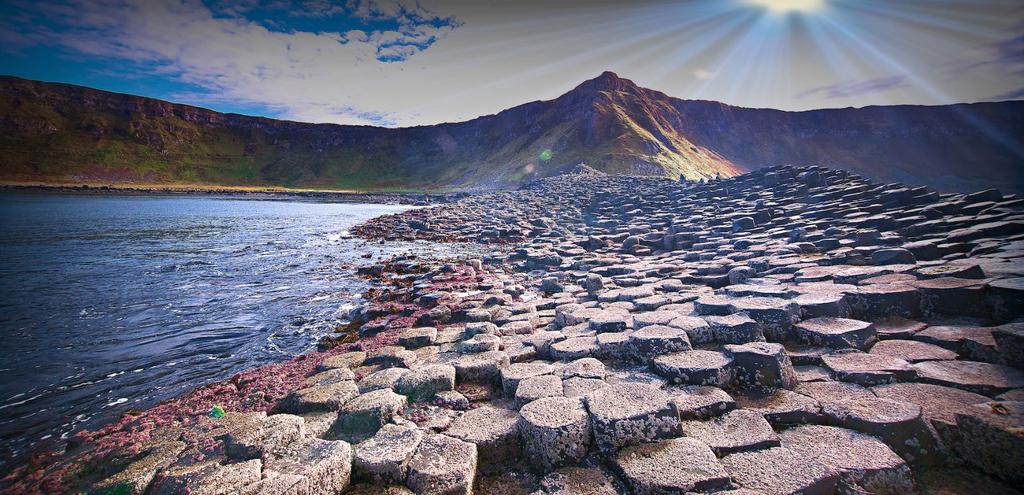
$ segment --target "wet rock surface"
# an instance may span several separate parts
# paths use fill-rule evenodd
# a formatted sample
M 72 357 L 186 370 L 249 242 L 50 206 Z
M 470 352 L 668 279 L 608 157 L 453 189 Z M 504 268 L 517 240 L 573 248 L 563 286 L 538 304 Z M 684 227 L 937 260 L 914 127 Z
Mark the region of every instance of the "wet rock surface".
M 1020 483 L 1024 337 L 1020 329 L 1024 244 L 1024 202 L 1003 194 L 981 206 L 967 196 L 896 184 L 876 184 L 846 172 L 821 168 L 772 167 L 727 180 L 697 184 L 642 177 L 567 175 L 534 181 L 518 190 L 468 196 L 456 202 L 375 219 L 355 229 L 366 238 L 474 242 L 494 246 L 489 256 L 443 262 L 400 257 L 364 271 L 377 282 L 347 328 L 318 352 L 238 378 L 96 432 L 49 465 L 8 478 L 16 493 L 118 488 L 126 493 L 193 492 L 304 493 L 318 483 L 317 493 L 686 493 L 907 493 L 956 483 L 932 473 L 954 467 L 984 486 Z M 226 417 L 208 417 L 213 404 L 225 404 Z M 278 455 L 290 444 L 307 449 Z

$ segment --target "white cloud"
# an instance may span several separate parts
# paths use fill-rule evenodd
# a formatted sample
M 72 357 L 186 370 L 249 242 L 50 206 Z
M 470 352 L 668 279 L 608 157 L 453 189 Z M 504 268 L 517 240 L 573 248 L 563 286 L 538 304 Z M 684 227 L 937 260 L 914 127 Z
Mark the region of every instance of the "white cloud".
M 694 70 L 693 75 L 696 79 L 701 80 L 706 80 L 711 79 L 714 75 L 714 73 L 704 68 L 698 68 Z

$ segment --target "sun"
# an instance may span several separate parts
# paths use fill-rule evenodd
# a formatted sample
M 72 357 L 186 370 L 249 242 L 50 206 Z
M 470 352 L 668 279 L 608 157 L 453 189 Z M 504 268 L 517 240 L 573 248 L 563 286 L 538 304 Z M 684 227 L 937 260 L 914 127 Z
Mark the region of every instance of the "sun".
M 793 12 L 804 12 L 804 13 L 816 11 L 825 6 L 825 0 L 746 0 L 751 4 L 764 8 L 774 12 L 784 13 Z

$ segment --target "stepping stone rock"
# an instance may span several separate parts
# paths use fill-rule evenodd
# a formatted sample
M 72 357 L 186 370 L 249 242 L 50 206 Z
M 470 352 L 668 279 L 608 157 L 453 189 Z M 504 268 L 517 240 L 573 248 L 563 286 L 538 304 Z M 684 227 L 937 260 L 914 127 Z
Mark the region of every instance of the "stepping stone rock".
M 408 329 L 402 332 L 399 336 L 398 341 L 400 345 L 409 349 L 413 349 L 433 344 L 437 337 L 437 329 L 433 327 L 418 327 Z
M 804 395 L 784 389 L 765 392 L 757 391 L 735 395 L 737 407 L 760 414 L 773 426 L 804 424 L 817 422 L 822 418 L 820 405 L 816 400 Z
M 116 493 L 135 494 L 144 494 L 156 476 L 157 472 L 166 468 L 177 460 L 186 447 L 186 443 L 179 441 L 172 441 L 162 443 L 148 449 L 142 458 L 132 462 L 121 471 L 97 484 L 92 487 L 92 493 Z
M 585 457 L 590 446 L 592 437 L 590 421 L 582 400 L 578 398 L 550 397 L 536 400 L 527 404 L 520 410 L 519 429 L 523 451 L 529 453 L 527 459 L 530 464 L 545 472 L 567 464 L 575 464 Z
M 961 430 L 960 441 L 954 445 L 954 449 L 965 459 L 982 470 L 1019 487 L 1024 483 L 1024 458 L 1021 454 L 1024 450 L 1024 436 L 1021 431 L 1024 427 L 1024 402 L 991 402 L 970 406 L 968 410 L 957 414 L 957 423 Z
M 836 492 L 839 478 L 839 471 L 818 461 L 812 456 L 783 447 L 777 447 L 763 450 L 733 454 L 722 458 L 721 463 L 734 481 L 740 486 L 751 490 L 755 493 L 772 494 L 830 494 Z
M 596 338 L 592 336 L 584 336 L 565 339 L 550 346 L 550 354 L 553 359 L 565 361 L 569 361 L 586 357 L 591 357 L 599 354 L 599 349 Z
M 395 384 L 394 389 L 400 394 L 415 402 L 432 399 L 437 393 L 445 391 L 454 390 L 456 375 L 456 370 L 454 366 L 446 364 L 433 364 L 419 367 L 402 375 Z
M 469 354 L 482 353 L 490 351 L 496 351 L 500 348 L 501 338 L 493 334 L 482 333 L 464 341 L 459 344 L 459 351 L 464 354 Z
M 562 385 L 563 391 L 563 395 L 567 397 L 582 397 L 590 393 L 609 385 L 603 379 L 574 377 L 572 378 L 564 379 Z
M 954 352 L 935 345 L 923 342 L 911 340 L 895 340 L 886 340 L 877 342 L 870 350 L 870 354 L 893 357 L 910 362 L 915 362 L 937 360 L 951 360 L 955 359 L 959 356 Z
M 916 492 L 914 477 L 905 461 L 882 442 L 871 436 L 840 428 L 825 426 L 809 425 L 787 429 L 780 434 L 783 447 L 823 463 L 841 472 L 839 484 L 841 493 L 903 494 Z
M 339 412 L 338 420 L 333 429 L 334 434 L 354 437 L 371 436 L 393 417 L 404 410 L 406 402 L 406 397 L 398 394 L 389 389 L 372 391 L 361 395 L 347 402 Z
M 456 377 L 459 382 L 468 382 L 484 384 L 498 383 L 500 378 L 500 370 L 510 364 L 508 355 L 501 351 L 488 351 L 483 353 L 464 355 L 453 363 L 456 370 Z
M 305 422 L 302 417 L 289 414 L 275 414 L 267 417 L 265 421 L 252 423 L 236 431 L 228 433 L 224 438 L 225 450 L 229 458 L 240 460 L 252 459 L 261 457 L 263 453 L 300 440 L 305 437 Z
M 718 387 L 698 386 L 684 386 L 680 387 L 673 387 L 666 390 L 669 394 L 679 413 L 680 419 L 687 420 L 704 419 L 721 415 L 736 408 L 736 402 L 728 393 Z
M 892 317 L 874 321 L 873 325 L 875 326 L 877 336 L 881 339 L 908 339 L 927 327 L 927 324 L 897 316 Z
M 583 378 L 592 378 L 603 379 L 607 374 L 606 366 L 599 360 L 592 358 L 582 358 L 566 364 L 561 373 L 562 379 L 567 379 L 576 377 Z
M 513 397 L 519 384 L 522 380 L 536 376 L 551 374 L 554 372 L 554 367 L 549 363 L 539 362 L 515 363 L 511 364 L 500 371 L 503 392 L 506 397 Z
M 1017 388 L 1024 388 L 1024 372 L 1014 368 L 986 363 L 970 361 L 928 361 L 914 364 L 913 366 L 922 382 L 954 387 L 984 395 L 993 396 Z
M 1012 319 L 1024 313 L 1024 277 L 1015 277 L 996 280 L 989 283 L 988 302 L 993 311 L 994 318 L 999 321 L 1004 321 Z
M 899 284 L 876 284 L 857 287 L 856 292 L 850 295 L 851 307 L 851 315 L 856 318 L 873 319 L 897 316 L 908 318 L 920 314 L 921 294 L 914 286 Z
M 731 480 L 710 448 L 698 440 L 687 438 L 678 438 L 658 442 L 626 447 L 619 451 L 612 461 L 615 467 L 637 495 L 680 493 L 710 490 L 727 487 Z
M 325 358 L 318 367 L 319 370 L 338 369 L 351 369 L 362 365 L 367 357 L 366 352 L 360 351 L 352 351 Z
M 653 367 L 657 373 L 675 384 L 696 385 L 706 385 L 720 387 L 728 386 L 733 381 L 732 359 L 727 355 L 718 351 L 691 350 L 658 356 L 653 363 Z
M 967 410 L 973 405 L 990 401 L 988 397 L 959 389 L 926 383 L 896 383 L 872 387 L 872 392 L 880 398 L 915 404 L 921 407 L 923 416 L 935 426 L 939 433 L 944 435 L 956 426 L 956 415 Z
M 881 249 L 876 251 L 871 254 L 871 260 L 873 265 L 913 264 L 916 264 L 916 258 L 909 250 L 900 248 L 891 248 L 889 249 Z
M 423 432 L 415 427 L 406 427 L 387 423 L 372 438 L 357 445 L 355 449 L 354 470 L 358 476 L 371 479 L 378 483 L 392 483 L 403 484 L 407 478 L 409 464 L 423 437 Z
M 936 455 L 936 440 L 922 416 L 921 408 L 914 404 L 877 398 L 850 399 L 837 397 L 830 402 L 821 401 L 823 413 L 831 424 L 878 437 L 902 457 L 912 463 L 924 462 Z
M 933 326 L 915 334 L 913 339 L 936 345 L 953 351 L 965 358 L 978 361 L 993 362 L 998 361 L 999 357 L 994 332 L 998 327 L 938 326 Z
M 408 487 L 419 495 L 472 495 L 477 465 L 477 447 L 473 444 L 443 435 L 427 435 L 422 440 L 409 464 L 407 483 Z
M 712 336 L 714 341 L 721 344 L 742 344 L 752 342 L 763 342 L 765 339 L 760 327 L 755 321 L 744 315 L 729 315 L 725 316 L 709 316 L 705 318 L 711 329 Z
M 247 487 L 260 481 L 261 477 L 262 463 L 258 458 L 247 461 L 223 465 L 211 461 L 185 466 L 176 466 L 164 471 L 147 493 L 162 495 L 169 495 L 186 493 L 200 495 L 224 495 L 239 492 Z
M 586 396 L 586 403 L 591 419 L 595 443 L 603 452 L 610 453 L 624 446 L 677 436 L 679 432 L 679 415 L 669 395 L 663 391 L 646 385 L 628 382 L 607 386 Z
M 281 401 L 279 408 L 283 412 L 298 414 L 321 411 L 337 411 L 348 401 L 359 394 L 359 390 L 353 381 L 344 381 L 335 384 L 308 387 L 292 392 Z
M 342 493 L 349 484 L 353 461 L 352 447 L 344 441 L 329 441 L 317 439 L 305 439 L 305 440 L 279 448 L 263 457 L 263 475 L 265 479 L 286 476 L 299 477 L 301 481 L 291 484 L 291 490 L 312 495 L 331 495 Z
M 789 300 L 771 297 L 747 297 L 734 299 L 733 305 L 737 311 L 744 313 L 760 324 L 765 335 L 768 340 L 778 342 L 784 341 L 793 324 L 800 319 L 800 309 L 798 304 Z
M 1020 324 L 1010 324 L 994 328 L 992 334 L 997 344 L 1001 360 L 1005 364 L 1018 369 L 1024 369 L 1024 325 Z
M 927 314 L 942 314 L 960 316 L 987 316 L 990 311 L 985 298 L 985 282 L 973 279 L 949 277 L 931 279 L 921 280 L 913 284 L 921 293 L 921 308 Z
M 587 319 L 588 327 L 592 330 L 599 333 L 624 331 L 628 327 L 627 323 L 626 314 L 615 311 L 602 310 L 591 314 Z
M 877 354 L 870 354 L 852 350 L 827 354 L 822 356 L 822 360 L 825 367 L 830 370 L 835 378 L 841 381 L 855 383 L 866 387 L 900 381 L 909 381 L 916 378 L 916 373 L 910 363 L 898 358 Z
M 517 424 L 519 415 L 515 412 L 507 409 L 488 406 L 484 406 L 468 411 L 453 421 L 444 434 L 476 445 L 478 454 L 478 467 L 485 472 L 491 471 L 506 462 L 516 458 L 518 454 L 518 435 Z
M 721 417 L 711 419 L 707 421 L 682 421 L 682 429 L 685 436 L 694 438 L 710 446 L 714 453 L 719 457 L 738 452 L 763 449 L 778 446 L 780 441 L 770 425 L 760 413 L 739 409 L 730 412 Z
M 540 483 L 540 489 L 532 495 L 616 495 L 620 493 L 615 484 L 607 474 L 596 468 L 564 467 L 553 472 L 544 477 Z
M 701 318 L 689 316 L 681 316 L 672 320 L 668 326 L 684 330 L 688 336 L 690 343 L 694 345 L 704 344 L 713 342 L 715 337 L 714 332 L 706 320 Z
M 801 315 L 805 318 L 831 317 L 838 318 L 844 318 L 850 315 L 851 309 L 844 294 L 822 293 L 810 293 L 799 295 L 792 300 L 801 307 Z
M 633 315 L 633 328 L 637 330 L 648 326 L 657 325 L 667 325 L 673 320 L 680 316 L 678 312 L 674 311 L 653 311 L 649 312 L 644 312 Z
M 639 361 L 646 362 L 658 356 L 669 353 L 688 350 L 692 348 L 686 331 L 666 326 L 654 325 L 645 327 L 632 333 L 629 338 L 627 348 L 632 356 Z
M 521 381 L 514 395 L 514 404 L 519 408 L 533 401 L 547 397 L 563 396 L 563 383 L 562 379 L 554 375 L 538 375 L 540 376 L 531 377 Z
M 362 379 L 357 383 L 359 393 L 364 393 L 375 390 L 386 389 L 393 388 L 396 382 L 404 375 L 410 371 L 404 368 L 386 368 L 381 370 L 373 372 Z
M 795 325 L 795 332 L 799 339 L 808 344 L 840 349 L 849 348 L 865 350 L 876 341 L 875 329 L 870 323 L 857 320 L 842 318 L 820 317 L 802 321 Z
M 783 346 L 779 344 L 763 342 L 757 342 L 739 345 L 725 345 L 725 351 L 732 357 L 737 383 L 744 386 L 752 387 L 793 389 L 797 383 L 796 375 L 791 362 Z

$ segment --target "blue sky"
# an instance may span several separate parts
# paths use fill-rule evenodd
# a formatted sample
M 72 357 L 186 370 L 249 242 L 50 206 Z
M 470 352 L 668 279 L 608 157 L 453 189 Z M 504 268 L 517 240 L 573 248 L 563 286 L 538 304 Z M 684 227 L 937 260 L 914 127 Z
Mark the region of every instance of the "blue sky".
M 576 0 L 569 2 L 511 1 L 227 0 L 6 0 L 0 3 L 0 73 L 155 97 L 227 111 L 306 121 L 401 126 L 464 120 L 537 99 L 550 99 L 606 69 L 679 98 L 710 99 L 738 105 L 796 110 L 878 104 L 935 104 L 1024 98 L 1024 5 L 1018 0 L 724 0 L 646 1 Z

